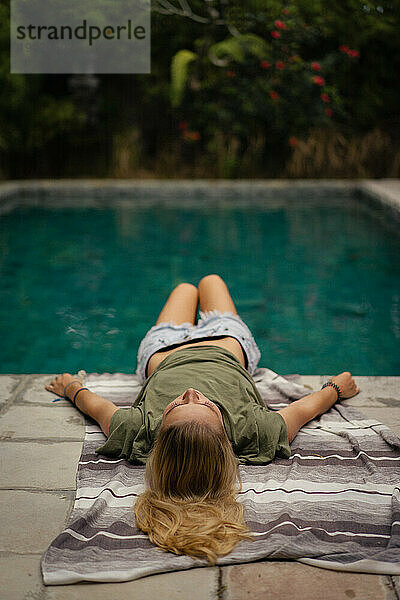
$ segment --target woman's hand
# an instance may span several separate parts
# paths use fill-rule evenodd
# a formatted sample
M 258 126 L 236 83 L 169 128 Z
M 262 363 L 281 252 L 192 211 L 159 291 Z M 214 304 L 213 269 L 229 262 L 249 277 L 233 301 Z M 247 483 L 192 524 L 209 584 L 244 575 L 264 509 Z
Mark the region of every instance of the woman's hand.
M 61 375 L 56 376 L 48 385 L 45 385 L 45 389 L 58 395 L 64 398 L 64 391 L 67 385 L 75 381 L 79 382 L 82 386 L 82 381 L 77 377 L 72 375 L 68 373 L 64 373 Z
M 341 391 L 341 398 L 350 398 L 360 392 L 360 388 L 356 384 L 353 379 L 350 372 L 343 372 L 338 375 L 330 378 L 330 380 L 339 386 Z
M 109 436 L 109 426 L 111 418 L 118 408 L 114 403 L 97 395 L 86 388 L 82 390 L 77 398 L 78 402 L 78 406 L 72 400 L 78 391 L 80 387 L 84 387 L 81 379 L 85 379 L 87 374 L 84 370 L 79 370 L 77 377 L 68 373 L 64 373 L 55 377 L 49 384 L 45 385 L 45 389 L 58 395 L 65 398 L 64 391 L 67 385 L 66 395 L 72 402 L 82 413 L 91 417 L 98 423 L 107 437 Z

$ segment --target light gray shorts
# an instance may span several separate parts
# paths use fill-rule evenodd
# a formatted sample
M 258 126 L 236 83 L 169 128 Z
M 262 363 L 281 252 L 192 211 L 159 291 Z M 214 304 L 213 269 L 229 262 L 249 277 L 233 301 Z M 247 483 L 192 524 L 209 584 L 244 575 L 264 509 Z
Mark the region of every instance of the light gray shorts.
M 204 312 L 200 311 L 200 317 L 196 325 L 189 323 L 176 324 L 172 322 L 155 325 L 149 330 L 141 342 L 138 350 L 136 375 L 142 385 L 146 379 L 146 369 L 148 361 L 155 352 L 192 341 L 206 338 L 230 336 L 238 340 L 241 345 L 245 355 L 247 369 L 252 376 L 256 369 L 261 356 L 260 351 L 248 327 L 237 314 L 230 312 L 222 313 L 216 309 Z

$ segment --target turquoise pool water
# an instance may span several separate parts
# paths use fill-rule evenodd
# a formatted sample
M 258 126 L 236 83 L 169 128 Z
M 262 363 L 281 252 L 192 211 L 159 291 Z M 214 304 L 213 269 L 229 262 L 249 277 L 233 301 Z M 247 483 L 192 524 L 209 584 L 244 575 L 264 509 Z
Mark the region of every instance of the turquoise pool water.
M 89 372 L 135 372 L 138 343 L 155 321 L 169 292 L 181 281 L 196 283 L 207 273 L 219 273 L 228 283 L 239 313 L 251 329 L 263 355 L 260 364 L 280 373 L 331 374 L 349 369 L 355 375 L 399 375 L 400 301 L 400 238 L 388 230 L 384 221 L 354 201 L 325 205 L 321 197 L 321 203 L 294 202 L 273 208 L 211 205 L 195 208 L 155 206 L 98 209 L 90 208 L 48 209 L 36 207 L 22 207 L 0 217 L 0 367 L 2 373 L 44 373 L 75 372 L 82 368 Z

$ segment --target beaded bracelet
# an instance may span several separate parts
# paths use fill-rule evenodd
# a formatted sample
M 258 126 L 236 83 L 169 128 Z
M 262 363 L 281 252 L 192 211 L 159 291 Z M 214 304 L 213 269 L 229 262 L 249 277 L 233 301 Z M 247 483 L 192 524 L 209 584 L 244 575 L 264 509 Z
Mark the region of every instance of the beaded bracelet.
M 328 381 L 322 385 L 321 390 L 326 387 L 328 386 L 332 386 L 337 392 L 337 401 L 341 399 L 341 390 L 339 386 L 335 383 L 332 381 L 330 380 Z
M 80 384 L 83 382 L 79 381 L 81 380 L 75 379 L 73 380 L 68 384 L 64 387 L 64 398 L 69 399 L 66 395 L 65 390 L 66 392 L 66 390 L 71 384 L 75 382 L 79 382 Z
M 74 397 L 72 401 L 75 406 L 76 406 L 76 402 L 75 401 L 77 396 L 80 392 L 84 390 L 88 390 L 89 391 L 87 387 L 82 387 L 76 391 L 74 395 Z

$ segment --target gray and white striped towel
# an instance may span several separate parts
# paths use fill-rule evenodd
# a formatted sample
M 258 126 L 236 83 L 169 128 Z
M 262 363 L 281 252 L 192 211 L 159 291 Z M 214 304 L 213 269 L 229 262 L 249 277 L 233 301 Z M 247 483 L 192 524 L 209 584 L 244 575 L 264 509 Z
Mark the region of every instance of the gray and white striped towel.
M 266 466 L 239 466 L 244 487 L 238 498 L 245 506 L 245 519 L 254 534 L 255 542 L 241 542 L 229 555 L 219 559 L 217 565 L 227 565 L 266 559 L 294 560 L 330 569 L 391 575 L 400 573 L 400 438 L 384 425 L 367 418 L 356 410 L 338 403 L 328 412 L 306 425 L 291 444 L 292 453 L 289 459 L 276 459 Z M 143 491 L 144 467 L 133 465 L 124 460 L 95 455 L 95 450 L 105 439 L 98 426 L 87 418 L 86 433 L 78 468 L 76 499 L 68 527 L 51 544 L 43 556 L 41 564 L 44 583 L 48 585 L 69 584 L 82 581 L 101 582 L 126 581 L 157 573 L 207 566 L 207 561 L 164 552 L 150 543 L 147 536 L 136 528 L 132 506 L 137 495 Z M 253 377 L 264 400 L 271 410 L 278 410 L 292 401 L 307 394 L 311 391 L 295 382 L 296 376 L 283 377 L 266 368 L 259 368 Z M 119 406 L 129 406 L 141 389 L 135 375 L 117 374 L 90 374 L 85 383 L 91 390 L 113 401 Z

